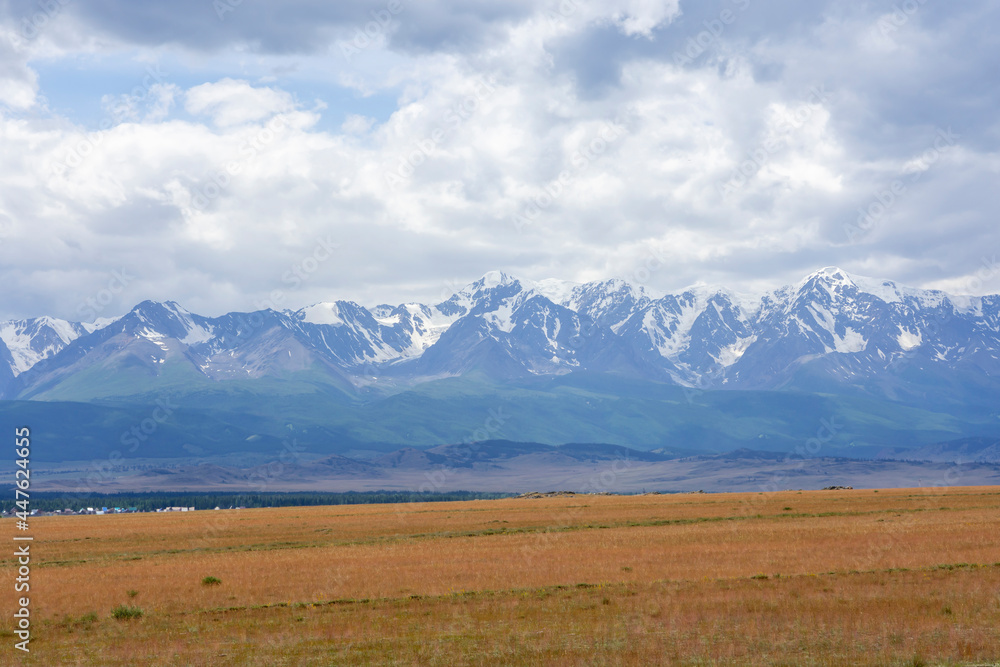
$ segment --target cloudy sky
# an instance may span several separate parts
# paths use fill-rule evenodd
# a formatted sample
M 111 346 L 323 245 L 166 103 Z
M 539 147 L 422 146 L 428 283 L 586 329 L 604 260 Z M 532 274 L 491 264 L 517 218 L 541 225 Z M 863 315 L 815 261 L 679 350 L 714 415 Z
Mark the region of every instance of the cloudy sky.
M 142 299 L 172 300 L 205 315 L 264 307 L 291 308 L 343 297 L 366 303 L 437 300 L 494 268 L 534 280 L 553 277 L 576 281 L 621 277 L 663 292 L 702 282 L 749 291 L 791 283 L 823 266 L 961 293 L 999 293 L 1000 191 L 1000 4 L 989 0 L 784 1 L 768 0 L 504 0 L 360 0 L 356 2 L 232 0 L 0 0 L 0 318 L 54 315 L 70 319 L 121 314 Z

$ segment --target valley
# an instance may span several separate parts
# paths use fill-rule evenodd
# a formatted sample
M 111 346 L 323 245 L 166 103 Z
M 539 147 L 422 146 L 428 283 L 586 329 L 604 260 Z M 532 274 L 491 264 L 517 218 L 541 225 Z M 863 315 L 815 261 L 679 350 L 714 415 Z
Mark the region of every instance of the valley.
M 913 489 L 617 496 L 588 495 L 453 502 L 33 518 L 37 562 L 32 587 L 33 650 L 19 661 L 25 665 L 127 665 L 516 664 L 520 665 L 781 664 L 868 665 L 901 664 L 986 665 L 1000 653 L 1000 552 L 994 538 L 1000 499 L 996 486 Z M 4 615 L 0 634 L 12 638 L 12 617 Z M 3 555 L 0 564 L 7 577 L 14 566 L 11 555 Z M 112 616 L 122 606 L 134 611 Z

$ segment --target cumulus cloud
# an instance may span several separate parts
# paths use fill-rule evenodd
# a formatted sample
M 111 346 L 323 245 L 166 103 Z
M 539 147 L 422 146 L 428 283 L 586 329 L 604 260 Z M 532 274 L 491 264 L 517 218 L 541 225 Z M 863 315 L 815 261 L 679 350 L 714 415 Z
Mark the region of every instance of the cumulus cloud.
M 614 21 L 627 36 L 639 35 L 650 38 L 654 29 L 669 21 L 680 13 L 679 0 L 626 0 L 621 8 L 614 15 Z
M 362 134 L 368 131 L 374 123 L 376 119 L 357 114 L 349 114 L 341 126 L 341 129 L 347 134 L 353 135 L 358 134 Z
M 104 95 L 100 101 L 106 118 L 111 122 L 131 121 L 136 122 L 156 122 L 167 117 L 175 105 L 176 99 L 180 93 L 180 89 L 176 84 L 164 83 L 151 84 L 148 88 L 140 88 L 141 94 Z
M 296 106 L 291 95 L 287 92 L 268 87 L 253 87 L 247 82 L 226 78 L 217 82 L 201 84 L 188 90 L 185 96 L 185 109 L 192 114 L 202 114 L 210 116 L 214 124 L 221 127 L 240 125 L 260 120 L 281 112 L 291 111 Z
M 27 64 L 27 59 L 23 51 L 23 38 L 15 26 L 0 26 L 0 108 L 5 107 L 15 110 L 23 110 L 31 107 L 36 103 L 37 87 L 37 75 Z
M 99 316 L 117 314 L 143 298 L 174 299 L 205 314 L 262 307 L 295 308 L 320 300 L 355 298 L 367 303 L 432 300 L 496 267 L 532 279 L 559 277 L 578 281 L 618 276 L 664 291 L 703 281 L 751 290 L 793 282 L 816 268 L 835 264 L 858 273 L 974 293 L 1000 292 L 1000 272 L 980 276 L 1000 244 L 993 187 L 999 168 L 995 43 L 980 26 L 1000 24 L 1000 12 L 986 1 L 947 7 L 926 3 L 914 12 L 827 2 L 796 6 L 770 1 L 562 3 L 438 3 L 403 5 L 384 34 L 348 63 L 337 48 L 388 4 L 259 6 L 244 2 L 218 18 L 205 3 L 151 17 L 156 3 L 124 6 L 109 1 L 66 6 L 66 21 L 96 31 L 80 52 L 173 58 L 173 80 L 156 82 L 139 98 L 117 90 L 93 91 L 115 123 L 105 128 L 47 110 L 35 97 L 46 92 L 30 53 L 0 50 L 0 59 L 15 65 L 0 117 L 0 275 L 7 287 L 2 317 L 50 313 L 76 319 L 87 297 L 102 291 L 119 271 L 130 277 Z M 314 104 L 316 82 L 390 100 L 384 116 L 350 109 L 341 97 Z M 184 74 L 182 63 L 195 54 L 215 68 Z

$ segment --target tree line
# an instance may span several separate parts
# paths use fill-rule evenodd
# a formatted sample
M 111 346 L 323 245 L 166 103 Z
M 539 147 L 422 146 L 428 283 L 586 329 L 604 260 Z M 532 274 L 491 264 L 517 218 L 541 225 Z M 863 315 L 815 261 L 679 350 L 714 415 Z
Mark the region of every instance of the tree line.
M 36 492 L 31 495 L 30 508 L 41 511 L 49 511 L 69 509 L 76 511 L 82 508 L 134 508 L 140 511 L 151 511 L 173 506 L 193 507 L 197 510 L 227 509 L 231 507 L 257 508 L 270 507 L 431 502 L 465 501 L 480 499 L 495 499 L 509 497 L 513 495 L 508 493 L 458 491 L 450 492 L 381 491 L 328 493 L 324 492 L 256 493 L 232 492 L 203 493 L 183 492 L 152 492 L 78 495 L 53 492 Z M 14 506 L 11 500 L 8 512 Z

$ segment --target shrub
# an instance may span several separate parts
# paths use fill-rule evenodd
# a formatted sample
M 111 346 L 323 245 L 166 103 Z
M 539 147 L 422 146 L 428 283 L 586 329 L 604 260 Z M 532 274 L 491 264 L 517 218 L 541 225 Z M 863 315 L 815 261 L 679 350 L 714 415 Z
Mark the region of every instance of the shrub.
M 112 617 L 118 620 L 129 620 L 141 618 L 143 614 L 143 610 L 139 607 L 127 605 L 117 605 L 112 611 Z
M 206 586 L 210 586 L 217 585 L 221 584 L 221 579 L 213 576 L 207 576 L 203 578 L 201 583 Z
M 134 598 L 138 595 L 138 591 L 136 590 L 129 590 L 128 589 L 127 594 L 130 598 Z
M 69 615 L 66 616 L 64 623 L 68 630 L 72 632 L 74 628 L 78 628 L 89 629 L 92 624 L 98 621 L 98 616 L 95 612 L 90 612 L 77 619 Z

